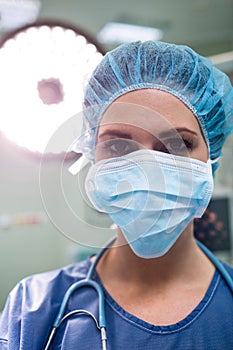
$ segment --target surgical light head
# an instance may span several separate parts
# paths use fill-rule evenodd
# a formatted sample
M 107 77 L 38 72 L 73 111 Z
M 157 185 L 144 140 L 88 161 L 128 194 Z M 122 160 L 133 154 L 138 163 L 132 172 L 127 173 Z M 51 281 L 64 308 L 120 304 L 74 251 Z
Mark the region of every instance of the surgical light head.
M 79 139 L 76 148 L 79 152 L 83 153 L 86 158 L 93 161 L 98 128 L 102 115 L 110 104 L 120 96 L 134 90 L 149 88 L 159 89 L 170 93 L 180 99 L 193 113 L 198 120 L 209 149 L 210 158 L 213 162 L 213 173 L 219 165 L 217 161 L 221 154 L 223 145 L 227 137 L 233 130 L 233 89 L 229 79 L 225 74 L 213 66 L 210 60 L 199 55 L 187 46 L 158 42 L 149 41 L 143 42 L 138 41 L 122 45 L 106 54 L 91 76 L 85 88 L 84 103 L 83 102 L 84 115 L 83 130 L 82 135 Z

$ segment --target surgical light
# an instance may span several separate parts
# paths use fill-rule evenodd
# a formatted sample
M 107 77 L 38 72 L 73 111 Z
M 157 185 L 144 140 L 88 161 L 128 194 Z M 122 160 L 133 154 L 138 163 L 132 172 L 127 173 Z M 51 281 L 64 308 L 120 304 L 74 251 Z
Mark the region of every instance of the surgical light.
M 102 58 L 101 48 L 94 41 L 76 27 L 55 23 L 49 22 L 24 27 L 8 36 L 1 45 L 0 52 L 0 94 L 1 98 L 0 127 L 5 136 L 13 142 L 34 152 L 43 153 L 49 140 L 53 134 L 65 121 L 81 111 L 81 104 L 83 89 L 83 82 L 92 71 Z M 54 153 L 64 152 L 62 144 L 55 147 Z

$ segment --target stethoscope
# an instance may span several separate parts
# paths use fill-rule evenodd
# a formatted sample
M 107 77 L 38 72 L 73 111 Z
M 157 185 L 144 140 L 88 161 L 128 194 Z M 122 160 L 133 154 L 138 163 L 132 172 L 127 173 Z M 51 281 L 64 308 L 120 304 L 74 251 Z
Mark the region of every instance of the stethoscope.
M 100 332 L 102 346 L 102 350 L 107 350 L 106 322 L 105 311 L 104 298 L 104 294 L 103 290 L 99 284 L 92 279 L 95 270 L 98 263 L 103 255 L 106 251 L 113 243 L 115 239 L 106 245 L 103 249 L 101 249 L 97 255 L 95 261 L 91 265 L 87 274 L 86 278 L 82 280 L 71 285 L 68 289 L 63 299 L 58 313 L 53 324 L 52 329 L 49 335 L 46 343 L 43 349 L 48 350 L 50 347 L 56 332 L 62 323 L 70 317 L 78 314 L 82 315 L 84 314 L 89 316 L 92 318 Z M 93 314 L 87 310 L 79 309 L 74 310 L 66 314 L 65 313 L 68 302 L 74 292 L 83 287 L 89 287 L 94 289 L 98 295 L 99 301 L 99 321 Z M 197 241 L 198 245 L 210 260 L 219 272 L 233 294 L 233 281 L 231 277 L 223 265 L 214 255 L 209 249 L 204 246 L 201 242 Z

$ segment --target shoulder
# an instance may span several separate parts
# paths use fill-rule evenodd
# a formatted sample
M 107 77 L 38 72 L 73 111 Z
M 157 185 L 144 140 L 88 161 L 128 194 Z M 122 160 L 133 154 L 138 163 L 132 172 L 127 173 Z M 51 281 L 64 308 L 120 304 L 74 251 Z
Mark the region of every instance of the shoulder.
M 222 264 L 225 268 L 232 278 L 233 278 L 233 266 L 229 264 L 225 263 L 222 263 Z
M 232 301 L 233 285 L 233 266 L 230 265 L 222 262 L 221 261 L 220 268 L 217 268 L 218 271 L 220 275 L 220 281 L 221 281 L 219 285 L 221 287 L 221 291 L 226 293 L 229 294 Z
M 57 294 L 64 293 L 69 286 L 76 281 L 80 280 L 84 278 L 87 272 L 89 265 L 89 259 L 82 262 L 71 264 L 67 266 L 61 268 L 46 272 L 35 274 L 25 278 L 19 282 L 10 294 L 11 298 L 16 294 L 22 294 L 23 299 L 27 299 L 29 296 L 33 295 L 33 299 L 46 296 L 49 297 L 55 289 Z
M 10 325 L 17 320 L 19 320 L 18 325 L 20 328 L 20 319 L 29 314 L 35 313 L 43 315 L 43 311 L 48 307 L 54 306 L 53 307 L 55 311 L 69 286 L 76 281 L 83 279 L 86 275 L 90 264 L 89 258 L 82 262 L 73 264 L 54 270 L 33 275 L 25 278 L 18 283 L 9 294 L 7 301 L 0 320 L 0 340 L 3 334 L 8 334 Z
M 45 337 L 59 309 L 62 300 L 66 291 L 71 284 L 85 277 L 90 265 L 90 258 L 82 262 L 70 265 L 51 271 L 30 276 L 20 281 L 11 292 L 8 297 L 7 301 L 0 320 L 0 349 L 21 349 L 22 343 L 25 350 L 37 348 L 42 348 Z

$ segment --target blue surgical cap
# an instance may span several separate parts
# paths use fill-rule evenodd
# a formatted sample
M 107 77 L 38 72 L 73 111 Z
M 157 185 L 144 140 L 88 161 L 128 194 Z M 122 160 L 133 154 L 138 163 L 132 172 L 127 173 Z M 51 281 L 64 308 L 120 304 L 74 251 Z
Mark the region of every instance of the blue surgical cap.
M 149 41 L 143 42 L 138 41 L 122 45 L 106 54 L 91 76 L 85 88 L 83 107 L 84 118 L 82 135 L 78 140 L 77 148 L 88 159 L 93 161 L 98 128 L 102 115 L 110 104 L 120 96 L 134 90 L 149 88 L 154 88 L 168 92 L 180 99 L 193 113 L 198 120 L 209 149 L 210 158 L 213 162 L 213 173 L 219 165 L 217 161 L 221 154 L 223 145 L 227 137 L 233 130 L 233 89 L 228 76 L 213 66 L 210 60 L 199 55 L 187 46 L 158 42 Z

